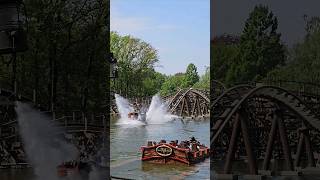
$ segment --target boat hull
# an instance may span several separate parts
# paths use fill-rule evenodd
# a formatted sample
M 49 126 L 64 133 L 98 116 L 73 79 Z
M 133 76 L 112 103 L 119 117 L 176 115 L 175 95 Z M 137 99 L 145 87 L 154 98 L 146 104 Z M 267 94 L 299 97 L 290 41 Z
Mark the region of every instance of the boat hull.
M 172 164 L 181 163 L 191 165 L 202 161 L 209 157 L 209 148 L 205 147 L 201 147 L 196 151 L 192 151 L 188 148 L 180 148 L 171 144 L 161 143 L 156 145 L 150 146 L 142 146 L 141 149 L 142 153 L 142 157 L 141 160 L 144 161 L 149 161 L 154 163 L 165 164 Z

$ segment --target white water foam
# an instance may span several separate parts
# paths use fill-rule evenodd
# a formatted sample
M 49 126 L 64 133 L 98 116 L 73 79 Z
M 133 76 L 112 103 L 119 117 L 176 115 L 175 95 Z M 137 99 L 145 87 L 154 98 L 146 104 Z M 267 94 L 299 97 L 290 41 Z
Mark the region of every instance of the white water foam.
M 148 110 L 146 114 L 148 124 L 163 124 L 173 120 L 178 117 L 177 116 L 173 115 L 168 112 L 168 107 L 166 103 L 162 101 L 162 100 L 159 94 L 156 94 L 156 95 L 152 97 L 152 100 Z
M 58 180 L 57 173 L 57 166 L 63 162 L 75 159 L 77 157 L 78 151 L 75 146 L 66 142 L 64 139 L 57 135 L 62 130 L 57 127 L 53 125 L 50 118 L 31 108 L 29 105 L 18 102 L 16 102 L 16 108 L 17 116 L 19 127 L 19 132 L 22 138 L 24 144 L 24 148 L 27 154 L 27 157 L 31 165 L 33 166 L 37 179 L 42 180 L 46 179 L 49 180 Z
M 19 132 L 22 138 L 24 144 L 24 148 L 27 154 L 28 160 L 34 169 L 35 175 L 37 176 L 37 180 L 62 180 L 57 177 L 57 166 L 63 162 L 77 159 L 79 152 L 75 146 L 65 141 L 62 137 L 58 136 L 58 132 L 63 134 L 63 130 L 55 125 L 48 116 L 44 115 L 30 107 L 29 105 L 18 102 L 16 102 L 16 108 L 17 116 L 19 127 Z M 88 175 L 90 180 L 98 180 L 102 179 L 107 178 L 106 174 L 106 170 L 97 168 L 92 165 L 92 171 Z M 79 174 L 75 174 L 62 179 L 68 180 L 84 180 L 89 178 L 83 177 Z M 98 155 L 102 153 L 103 149 Z
M 163 124 L 173 120 L 178 117 L 174 115 L 171 115 L 168 111 L 167 104 L 161 100 L 160 96 L 158 94 L 154 96 L 153 97 L 150 105 L 146 113 L 146 123 L 139 121 L 140 118 L 141 120 L 140 114 L 138 120 L 137 120 L 133 120 L 128 118 L 128 113 L 133 111 L 134 109 L 126 99 L 117 94 L 115 94 L 116 103 L 118 110 L 120 114 L 120 118 L 116 124 L 119 125 L 131 125 L 135 126 L 136 125 L 157 124 Z
M 120 118 L 116 124 L 119 125 L 127 125 L 136 126 L 145 125 L 145 123 L 141 121 L 136 120 L 132 120 L 128 118 L 128 113 L 133 112 L 134 110 L 134 108 L 129 104 L 128 100 L 117 94 L 115 94 L 115 98 L 118 111 L 119 111 L 120 117 Z

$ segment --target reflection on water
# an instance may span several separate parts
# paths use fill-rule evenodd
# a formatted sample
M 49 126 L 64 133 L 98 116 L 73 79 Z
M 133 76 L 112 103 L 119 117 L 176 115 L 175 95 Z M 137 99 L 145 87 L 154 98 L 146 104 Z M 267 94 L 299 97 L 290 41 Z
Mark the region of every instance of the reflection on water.
M 89 175 L 89 177 L 81 177 L 78 175 L 73 175 L 66 177 L 57 178 L 53 178 L 49 176 L 42 178 L 36 176 L 33 169 L 31 168 L 24 168 L 20 169 L 0 169 L 0 180 L 50 180 L 54 179 L 65 180 L 98 180 L 107 179 L 108 176 L 107 175 L 108 173 L 106 169 L 94 169 Z
M 112 120 L 110 132 L 110 138 L 111 144 L 110 148 L 111 154 L 111 175 L 119 177 L 129 177 L 135 179 L 175 179 L 175 178 L 179 179 L 183 178 L 188 179 L 209 179 L 209 159 L 199 164 L 191 166 L 183 165 L 162 165 L 145 162 L 140 161 L 141 154 L 140 149 L 141 146 L 146 144 L 148 140 L 157 141 L 158 143 L 161 139 L 170 140 L 186 140 L 193 136 L 197 138 L 202 143 L 208 146 L 210 141 L 209 138 L 209 120 L 199 121 L 186 121 L 176 120 L 162 124 L 151 124 L 143 126 L 123 125 L 116 125 L 116 120 Z
M 27 168 L 23 169 L 0 169 L 0 179 L 3 180 L 34 180 L 35 178 L 35 177 L 31 168 Z

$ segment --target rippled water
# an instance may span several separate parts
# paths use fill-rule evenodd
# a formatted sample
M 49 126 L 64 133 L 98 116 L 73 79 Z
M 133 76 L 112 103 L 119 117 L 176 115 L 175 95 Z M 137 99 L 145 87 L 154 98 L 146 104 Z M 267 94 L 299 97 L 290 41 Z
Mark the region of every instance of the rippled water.
M 111 123 L 110 138 L 111 143 L 110 147 L 111 155 L 111 176 L 122 177 L 137 179 L 182 179 L 180 178 L 189 179 L 209 179 L 210 175 L 210 166 L 209 159 L 196 165 L 189 166 L 185 165 L 162 165 L 145 162 L 140 161 L 141 154 L 140 149 L 141 146 L 146 144 L 148 140 L 159 141 L 162 139 L 169 140 L 186 140 L 193 136 L 201 142 L 208 146 L 210 141 L 209 138 L 209 127 L 210 125 L 209 120 L 196 121 L 190 120 L 176 120 L 162 124 L 152 124 L 143 126 L 130 124 L 126 125 L 116 125 L 117 120 L 113 119 Z

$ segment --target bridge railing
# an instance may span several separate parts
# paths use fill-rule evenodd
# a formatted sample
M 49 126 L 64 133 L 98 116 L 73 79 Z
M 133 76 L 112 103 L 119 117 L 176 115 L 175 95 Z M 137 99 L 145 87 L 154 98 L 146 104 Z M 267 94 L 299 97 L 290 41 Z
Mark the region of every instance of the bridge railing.
M 53 121 L 59 124 L 59 125 L 67 127 L 71 125 L 79 125 L 85 127 L 83 128 L 87 128 L 89 126 L 93 126 L 102 127 L 105 125 L 107 125 L 105 121 L 106 121 L 105 115 L 104 114 L 100 114 L 88 113 L 87 114 L 79 112 L 72 112 L 68 113 L 67 115 L 67 113 L 62 116 L 57 117 L 54 112 L 52 115 L 53 117 Z
M 264 81 L 252 82 L 246 82 L 233 84 L 236 85 L 247 84 L 255 86 L 266 85 L 276 86 L 281 87 L 289 91 L 293 92 L 298 95 L 307 95 L 320 97 L 320 84 L 309 82 L 290 81 L 282 80 L 262 80 Z
M 279 80 L 281 81 L 274 81 L 268 80 L 264 82 L 266 85 L 272 85 L 282 87 L 290 91 L 292 91 L 301 94 L 306 94 L 319 96 L 320 94 L 320 84 L 312 83 L 306 82 L 308 83 L 303 82 L 293 81 L 285 81 Z

